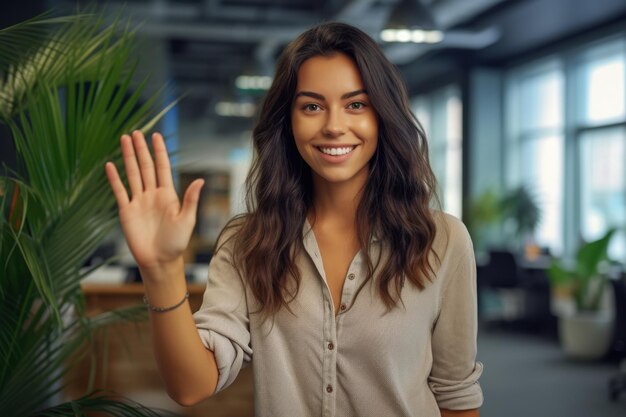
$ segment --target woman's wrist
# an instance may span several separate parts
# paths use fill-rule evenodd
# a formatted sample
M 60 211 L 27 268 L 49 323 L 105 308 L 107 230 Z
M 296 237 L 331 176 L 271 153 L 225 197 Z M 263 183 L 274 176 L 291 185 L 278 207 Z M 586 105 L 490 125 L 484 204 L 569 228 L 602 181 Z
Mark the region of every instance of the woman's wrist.
M 173 300 L 180 299 L 187 289 L 185 280 L 184 259 L 181 257 L 171 262 L 156 264 L 149 266 L 139 266 L 139 270 L 144 284 L 146 295 L 153 305 L 170 305 Z
M 162 306 L 156 306 L 151 304 L 146 294 L 143 299 L 145 305 L 153 312 L 160 313 L 164 313 L 175 310 L 182 306 L 189 298 L 189 292 L 187 291 L 182 299 L 175 304 L 166 307 Z
M 160 285 L 165 284 L 181 276 L 184 278 L 184 260 L 182 256 L 170 261 L 162 262 L 155 262 L 148 265 L 138 265 L 139 270 L 144 284 L 149 285 Z

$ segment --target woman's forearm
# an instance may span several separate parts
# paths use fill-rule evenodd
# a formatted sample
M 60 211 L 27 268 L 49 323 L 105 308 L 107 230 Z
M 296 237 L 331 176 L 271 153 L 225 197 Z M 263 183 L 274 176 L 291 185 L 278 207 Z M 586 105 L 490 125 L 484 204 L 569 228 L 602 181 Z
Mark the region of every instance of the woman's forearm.
M 204 347 L 197 331 L 188 302 L 184 302 L 179 308 L 165 312 L 150 312 L 153 344 L 156 361 L 170 397 L 182 405 L 192 405 L 208 397 L 214 393 L 218 378 L 218 369 L 213 353 Z M 141 271 L 146 290 L 146 295 L 151 305 L 159 307 L 167 307 L 175 305 L 183 299 L 187 290 L 184 275 L 184 264 L 182 258 L 173 265 L 166 266 L 156 271 Z

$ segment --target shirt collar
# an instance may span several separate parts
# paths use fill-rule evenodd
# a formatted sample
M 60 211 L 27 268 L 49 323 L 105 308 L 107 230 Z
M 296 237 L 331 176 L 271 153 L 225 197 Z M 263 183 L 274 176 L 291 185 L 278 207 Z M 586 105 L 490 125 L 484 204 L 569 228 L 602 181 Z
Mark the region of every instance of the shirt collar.
M 308 220 L 308 218 L 305 218 L 305 221 L 303 227 L 302 233 L 303 239 L 307 240 L 307 235 L 312 232 L 312 227 Z M 379 234 L 376 232 L 374 232 L 371 239 L 372 243 L 376 243 L 380 241 L 381 240 Z

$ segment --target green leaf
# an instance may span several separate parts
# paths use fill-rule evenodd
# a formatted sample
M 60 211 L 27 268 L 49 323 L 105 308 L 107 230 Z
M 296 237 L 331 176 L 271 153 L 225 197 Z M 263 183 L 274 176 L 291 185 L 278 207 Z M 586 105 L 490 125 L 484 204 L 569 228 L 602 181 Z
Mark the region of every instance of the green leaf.
M 563 267 L 558 260 L 554 260 L 550 266 L 546 271 L 548 277 L 552 285 L 565 285 L 570 284 L 576 280 L 576 276 L 570 271 Z
M 586 278 L 590 278 L 598 273 L 598 267 L 602 261 L 608 260 L 608 248 L 610 241 L 616 230 L 614 227 L 605 233 L 601 238 L 583 245 L 578 250 L 576 258 L 577 261 L 576 270 L 579 275 Z
M 575 260 L 575 265 L 571 268 L 566 268 L 556 259 L 547 271 L 547 274 L 553 286 L 568 286 L 571 290 L 578 310 L 595 310 L 599 307 L 606 279 L 602 274 L 600 267 L 602 263 L 608 259 L 608 249 L 611 239 L 617 230 L 615 227 L 607 231 L 601 238 L 584 244 L 580 246 L 577 252 Z

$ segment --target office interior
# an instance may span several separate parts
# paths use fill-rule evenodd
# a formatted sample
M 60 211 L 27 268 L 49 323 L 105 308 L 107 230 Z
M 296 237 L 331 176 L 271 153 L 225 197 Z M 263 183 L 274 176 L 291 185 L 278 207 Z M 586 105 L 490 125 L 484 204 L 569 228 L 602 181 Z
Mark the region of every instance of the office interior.
M 198 308 L 216 238 L 229 218 L 245 210 L 244 183 L 253 155 L 250 139 L 259 107 L 272 79 L 276 58 L 287 43 L 304 30 L 322 21 L 343 21 L 359 27 L 374 37 L 405 78 L 413 112 L 427 133 L 430 161 L 439 182 L 441 209 L 465 221 L 472 237 L 476 255 L 479 323 L 478 359 L 485 364 L 481 384 L 486 399 L 480 414 L 486 417 L 545 416 L 625 416 L 626 408 L 626 3 L 622 0 L 324 0 L 145 0 L 96 2 L 40 0 L 2 6 L 0 29 L 50 10 L 56 15 L 74 13 L 77 5 L 102 9 L 106 20 L 122 15 L 136 31 L 139 80 L 149 74 L 148 93 L 159 91 L 164 105 L 179 100 L 155 127 L 164 133 L 172 158 L 177 186 L 181 192 L 194 178 L 205 178 L 196 227 L 186 256 L 191 308 Z M 253 416 L 251 369 L 247 368 L 230 388 L 197 406 L 183 407 L 169 399 L 159 378 L 150 346 L 149 326 L 145 323 L 120 325 L 95 338 L 97 356 L 107 358 L 96 367 L 96 385 L 146 405 L 186 416 Z M 115 255 L 115 260 L 96 270 L 81 283 L 88 315 L 142 302 L 141 281 L 119 229 L 115 227 L 85 265 L 95 265 Z M 571 318 L 589 309 L 551 274 L 555 261 L 566 270 L 574 268 L 582 247 L 607 237 L 605 255 L 589 286 L 598 290 L 595 305 L 580 333 L 566 334 Z M 58 398 L 83 396 L 91 368 L 85 364 L 73 370 Z M 9 166 L 17 164 L 9 130 L 0 126 L 0 160 Z M 583 347 L 567 345 L 578 337 Z

